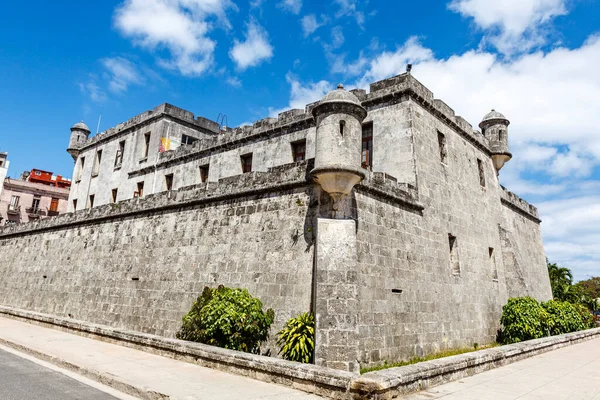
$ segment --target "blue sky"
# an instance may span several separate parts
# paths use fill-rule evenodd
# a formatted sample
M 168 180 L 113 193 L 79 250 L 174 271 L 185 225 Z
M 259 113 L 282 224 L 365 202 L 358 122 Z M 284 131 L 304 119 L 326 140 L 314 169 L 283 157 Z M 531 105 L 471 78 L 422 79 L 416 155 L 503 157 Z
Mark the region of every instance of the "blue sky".
M 368 83 L 403 72 L 407 61 L 414 64 L 413 74 L 474 126 L 491 107 L 503 112 L 511 121 L 509 132 L 514 159 L 502 170 L 501 183 L 541 208 L 546 249 L 550 259 L 571 268 L 578 279 L 600 274 L 600 133 L 597 117 L 600 113 L 600 2 L 593 0 L 463 0 L 427 1 L 336 0 L 326 2 L 303 0 L 137 0 L 90 2 L 68 1 L 7 2 L 0 18 L 0 151 L 9 151 L 11 177 L 35 167 L 71 176 L 73 163 L 66 150 L 71 125 L 84 119 L 94 133 L 101 114 L 100 132 L 165 101 L 212 119 L 225 112 L 231 127 L 253 121 L 291 107 L 303 108 L 342 81 L 348 87 L 366 87 Z

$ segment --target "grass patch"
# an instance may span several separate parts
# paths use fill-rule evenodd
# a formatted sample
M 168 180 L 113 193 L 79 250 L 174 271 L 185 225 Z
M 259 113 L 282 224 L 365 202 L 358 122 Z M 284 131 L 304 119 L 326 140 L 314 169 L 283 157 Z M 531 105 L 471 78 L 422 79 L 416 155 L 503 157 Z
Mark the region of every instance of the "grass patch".
M 495 347 L 499 346 L 501 345 L 497 343 L 493 343 L 488 345 L 482 346 L 475 346 L 472 348 L 467 348 L 453 349 L 447 350 L 437 353 L 432 354 L 425 357 L 414 357 L 407 361 L 403 361 L 391 364 L 388 364 L 386 360 L 383 365 L 375 366 L 373 367 L 361 368 L 360 373 L 363 374 L 376 371 L 392 368 L 405 366 L 427 361 L 458 355 Z

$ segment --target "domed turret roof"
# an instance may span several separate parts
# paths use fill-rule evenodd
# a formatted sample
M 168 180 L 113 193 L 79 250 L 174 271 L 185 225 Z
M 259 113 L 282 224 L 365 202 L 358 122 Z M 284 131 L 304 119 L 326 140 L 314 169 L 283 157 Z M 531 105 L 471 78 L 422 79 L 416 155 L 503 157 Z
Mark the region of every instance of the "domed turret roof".
M 344 89 L 343 85 L 339 84 L 336 90 L 334 90 L 326 94 L 320 102 L 320 104 L 333 103 L 339 103 L 339 102 L 355 104 L 356 105 L 361 106 L 361 103 L 357 97 L 352 93 Z
M 501 113 L 496 111 L 496 110 L 493 109 L 483 117 L 482 122 L 486 122 L 485 121 L 498 119 L 507 120 L 507 118 Z
M 73 125 L 71 129 L 77 129 L 89 131 L 89 127 L 82 121 Z

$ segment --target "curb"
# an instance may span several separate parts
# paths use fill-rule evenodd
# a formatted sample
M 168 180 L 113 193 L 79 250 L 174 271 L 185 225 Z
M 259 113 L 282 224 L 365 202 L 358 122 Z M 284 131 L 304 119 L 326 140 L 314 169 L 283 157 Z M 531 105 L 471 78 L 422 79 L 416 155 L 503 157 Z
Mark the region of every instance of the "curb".
M 467 377 L 553 350 L 600 337 L 600 328 L 576 332 L 517 343 L 429 361 L 411 365 L 372 372 L 360 375 L 309 364 L 302 364 L 275 358 L 245 353 L 202 344 L 167 338 L 39 313 L 0 306 L 0 315 L 112 343 L 258 380 L 287 386 L 302 391 L 334 399 L 345 400 L 387 400 Z M 0 338 L 0 342 L 110 386 L 125 393 L 145 399 L 154 400 L 169 399 L 166 395 L 150 391 L 118 380 L 109 374 L 86 369 L 7 341 Z
M 81 367 L 77 365 L 63 360 L 59 358 L 21 345 L 4 339 L 0 338 L 0 344 L 16 350 L 52 364 L 56 366 L 73 372 L 124 393 L 145 400 L 163 400 L 170 399 L 169 396 L 132 385 L 117 379 L 111 375 Z

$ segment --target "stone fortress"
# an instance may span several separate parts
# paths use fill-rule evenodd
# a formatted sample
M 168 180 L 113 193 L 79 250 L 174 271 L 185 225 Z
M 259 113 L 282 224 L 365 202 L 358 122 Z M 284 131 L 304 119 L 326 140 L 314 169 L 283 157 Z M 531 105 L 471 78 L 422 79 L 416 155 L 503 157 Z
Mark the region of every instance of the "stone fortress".
M 537 209 L 499 185 L 497 174 L 511 156 L 508 146 L 508 119 L 494 110 L 484 117 L 477 130 L 408 73 L 371 84 L 370 91 L 337 89 L 304 110 L 290 110 L 234 130 L 165 103 L 93 137 L 83 122 L 72 126 L 68 151 L 76 161 L 68 206 L 73 213 L 38 222 L 0 229 L 0 304 L 170 337 L 179 329 L 182 318 L 206 284 L 246 288 L 277 314 L 268 347 L 275 356 L 274 335 L 291 316 L 308 311 L 316 313 L 316 364 L 349 371 L 447 349 L 489 343 L 495 339 L 502 307 L 509 297 L 529 295 L 543 301 L 551 297 Z

